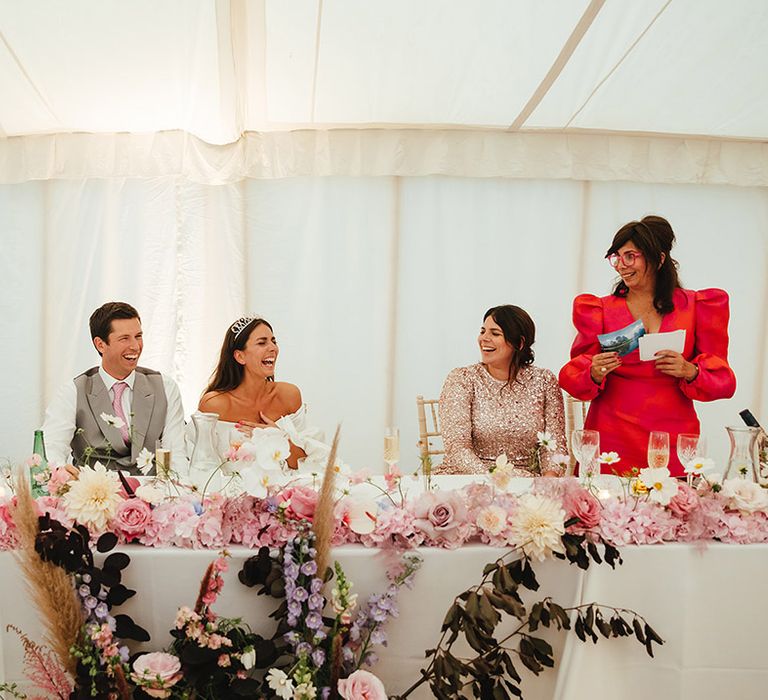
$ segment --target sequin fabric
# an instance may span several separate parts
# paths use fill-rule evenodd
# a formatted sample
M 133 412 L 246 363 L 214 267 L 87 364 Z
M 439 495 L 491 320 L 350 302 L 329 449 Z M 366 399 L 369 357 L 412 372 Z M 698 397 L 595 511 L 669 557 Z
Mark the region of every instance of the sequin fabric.
M 529 467 L 532 455 L 538 444 L 537 432 L 549 432 L 555 441 L 557 452 L 566 452 L 563 398 L 556 378 L 550 370 L 533 366 L 523 367 L 514 383 L 505 386 L 506 382 L 492 377 L 483 364 L 479 363 L 471 366 L 454 369 L 447 377 L 440 396 L 439 411 L 442 433 L 446 454 L 443 463 L 435 469 L 441 473 L 454 474 L 486 473 L 500 454 L 505 453 L 517 476 L 532 476 Z M 549 461 L 550 452 L 542 448 L 542 472 L 552 468 Z

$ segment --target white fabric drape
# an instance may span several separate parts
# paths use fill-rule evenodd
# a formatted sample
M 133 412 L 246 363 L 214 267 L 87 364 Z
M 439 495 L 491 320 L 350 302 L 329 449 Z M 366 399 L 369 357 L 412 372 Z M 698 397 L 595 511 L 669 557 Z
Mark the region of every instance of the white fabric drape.
M 259 179 L 332 176 L 362 177 L 443 175 L 461 177 L 536 179 L 561 179 L 768 186 L 768 146 L 765 142 L 611 134 L 558 133 L 509 133 L 489 130 L 393 129 L 337 129 L 264 132 L 247 132 L 228 145 L 214 145 L 183 131 L 167 131 L 148 134 L 64 134 L 19 136 L 0 140 L 0 184 L 53 179 L 183 177 L 194 182 L 213 185 L 234 183 L 244 178 Z
M 19 460 L 31 449 L 31 433 L 57 385 L 98 362 L 87 331 L 88 314 L 105 300 L 125 299 L 139 308 L 146 334 L 142 364 L 170 373 L 180 382 L 187 416 L 191 413 L 213 367 L 226 326 L 242 313 L 254 310 L 272 320 L 281 348 L 277 377 L 298 384 L 310 409 L 310 420 L 330 434 L 342 422 L 342 456 L 355 467 L 380 468 L 382 428 L 390 421 L 400 426 L 404 470 L 417 467 L 415 395 L 436 396 L 449 369 L 476 361 L 476 332 L 486 307 L 513 302 L 529 310 L 537 324 L 536 362 L 555 371 L 566 361 L 573 332 L 570 318 L 572 297 L 579 292 L 608 293 L 614 274 L 602 257 L 615 230 L 623 223 L 653 211 L 669 217 L 678 235 L 682 278 L 689 288 L 720 286 L 731 293 L 731 361 L 739 381 L 735 399 L 697 406 L 714 455 L 722 462 L 728 450 L 723 425 L 738 422 L 737 411 L 748 406 L 768 424 L 768 279 L 768 194 L 765 189 L 719 186 L 431 177 L 417 178 L 301 178 L 206 186 L 171 176 L 146 179 L 56 180 L 0 186 L 0 277 L 3 281 L 0 362 L 4 400 L 0 414 L 0 455 Z

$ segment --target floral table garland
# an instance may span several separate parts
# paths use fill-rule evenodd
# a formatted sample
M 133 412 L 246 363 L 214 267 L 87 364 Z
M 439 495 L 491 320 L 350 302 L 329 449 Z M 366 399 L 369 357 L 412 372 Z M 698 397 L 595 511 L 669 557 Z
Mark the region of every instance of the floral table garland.
M 501 459 L 486 481 L 450 491 L 428 491 L 408 500 L 403 492 L 404 477 L 395 469 L 388 474 L 380 499 L 354 493 L 363 476 L 351 476 L 341 488 L 333 488 L 336 470 L 328 467 L 322 491 L 301 482 L 267 486 L 263 496 L 244 494 L 230 497 L 179 491 L 169 474 L 142 485 L 102 466 L 50 469 L 43 484 L 49 495 L 36 499 L 16 497 L 0 502 L 0 548 L 11 549 L 33 542 L 34 556 L 63 570 L 86 616 L 66 652 L 59 647 L 60 668 L 45 687 L 49 697 L 63 697 L 63 679 L 72 676 L 72 697 L 276 697 L 309 700 L 316 697 L 385 698 L 382 683 L 360 666 L 375 660 L 371 647 L 384 640 L 383 626 L 401 586 L 411 582 L 419 561 L 406 553 L 418 546 L 457 548 L 470 541 L 509 547 L 514 560 L 490 562 L 477 586 L 460 593 L 447 613 L 438 645 L 430 651 L 423 675 L 400 698 L 427 682 L 437 697 L 460 697 L 465 687 L 477 697 L 520 696 L 520 678 L 512 662 L 508 637 L 497 643 L 493 632 L 505 614 L 519 619 L 515 652 L 534 674 L 555 663 L 551 647 L 533 634 L 540 625 L 574 630 L 581 640 L 633 635 L 652 654 L 652 644 L 662 640 L 637 613 L 591 604 L 567 609 L 546 597 L 527 610 L 517 590 L 538 588 L 531 563 L 556 555 L 586 569 L 590 562 L 620 562 L 615 545 L 683 541 L 768 542 L 768 498 L 762 488 L 741 478 L 721 483 L 698 464 L 689 483 L 674 481 L 666 470 L 636 470 L 625 478 L 623 495 L 600 500 L 593 485 L 572 479 L 536 479 L 530 494 L 510 495 L 506 460 Z M 120 542 L 146 545 L 218 548 L 237 543 L 260 550 L 241 570 L 239 580 L 283 601 L 273 615 L 278 625 L 269 641 L 250 632 L 239 620 L 220 619 L 211 609 L 220 591 L 226 556 L 218 558 L 206 571 L 195 608 L 179 608 L 168 650 L 130 659 L 121 639 L 145 640 L 146 633 L 125 616 L 111 617 L 110 609 L 134 594 L 121 585 L 119 572 L 129 564 L 127 555 L 113 552 L 99 568 L 94 565 L 92 542 L 104 553 Z M 359 608 L 341 567 L 317 569 L 312 523 L 326 522 L 325 546 L 352 543 L 395 550 L 402 555 L 400 569 L 392 574 L 388 589 Z M 46 650 L 23 637 L 28 664 L 37 680 Z M 457 658 L 450 648 L 461 634 L 478 655 L 471 660 Z M 25 527 L 18 517 L 21 502 L 26 500 L 31 515 Z M 253 669 L 269 670 L 260 682 L 253 679 Z M 336 581 L 330 594 L 324 589 L 333 575 Z

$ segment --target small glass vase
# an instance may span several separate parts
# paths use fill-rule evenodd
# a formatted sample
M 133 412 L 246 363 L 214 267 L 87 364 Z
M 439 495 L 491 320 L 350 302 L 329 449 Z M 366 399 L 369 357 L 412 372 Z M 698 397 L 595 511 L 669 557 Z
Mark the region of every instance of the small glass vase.
M 757 441 L 760 430 L 754 427 L 732 426 L 726 426 L 730 442 L 730 453 L 723 479 L 743 477 L 759 483 L 759 464 L 757 450 Z
M 211 480 L 209 490 L 215 486 L 211 477 L 214 471 L 221 466 L 222 461 L 216 448 L 216 427 L 219 415 L 215 413 L 196 412 L 191 416 L 195 430 L 195 442 L 190 462 L 189 475 L 191 483 L 202 489 Z

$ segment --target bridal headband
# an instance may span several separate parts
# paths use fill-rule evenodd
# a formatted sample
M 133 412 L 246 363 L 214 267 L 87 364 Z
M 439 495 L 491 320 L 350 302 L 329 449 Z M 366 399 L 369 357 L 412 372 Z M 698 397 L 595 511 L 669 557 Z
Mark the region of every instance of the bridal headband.
M 257 315 L 251 315 L 247 316 L 244 316 L 238 319 L 231 327 L 235 340 L 239 336 L 242 331 L 254 321 L 261 318 Z

